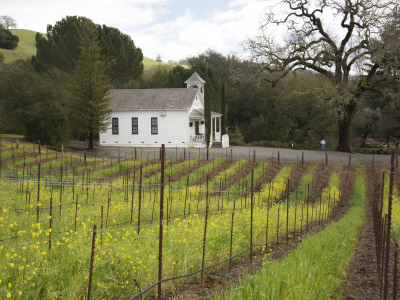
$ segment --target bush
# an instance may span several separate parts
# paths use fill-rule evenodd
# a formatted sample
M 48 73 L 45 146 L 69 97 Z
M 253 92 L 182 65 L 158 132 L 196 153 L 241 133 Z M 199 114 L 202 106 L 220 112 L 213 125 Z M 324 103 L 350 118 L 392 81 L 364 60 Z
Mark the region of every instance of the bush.
M 5 29 L 0 29 L 0 48 L 12 50 L 14 50 L 17 46 L 19 42 L 19 37 L 12 34 L 9 30 Z
M 48 103 L 46 102 L 40 102 L 35 104 L 34 104 L 27 121 L 27 138 L 34 141 L 40 140 L 42 144 L 46 144 L 52 146 L 59 146 L 63 145 L 65 146 L 69 144 L 69 124 L 67 116 L 62 106 L 55 102 Z
M 229 133 L 229 138 L 231 146 L 232 145 L 239 145 L 237 146 L 244 145 L 244 143 L 245 145 L 243 136 L 238 127 L 236 126 L 233 132 L 231 133 Z

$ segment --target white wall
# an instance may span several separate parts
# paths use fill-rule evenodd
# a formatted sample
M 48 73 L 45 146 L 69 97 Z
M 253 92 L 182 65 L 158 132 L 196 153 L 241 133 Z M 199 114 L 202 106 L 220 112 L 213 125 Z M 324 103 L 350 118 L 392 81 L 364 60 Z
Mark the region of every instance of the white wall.
M 111 119 L 110 120 L 109 128 L 104 133 L 100 133 L 100 146 L 124 146 L 147 147 L 160 147 L 163 143 L 167 147 L 189 147 L 189 115 L 188 111 L 167 111 L 165 116 L 161 116 L 161 111 L 157 110 L 158 111 L 143 111 L 121 112 L 113 112 L 111 118 L 117 117 L 119 122 L 119 134 L 112 134 Z M 151 117 L 157 117 L 158 121 L 158 134 L 151 134 Z M 132 134 L 132 117 L 138 117 L 138 134 Z

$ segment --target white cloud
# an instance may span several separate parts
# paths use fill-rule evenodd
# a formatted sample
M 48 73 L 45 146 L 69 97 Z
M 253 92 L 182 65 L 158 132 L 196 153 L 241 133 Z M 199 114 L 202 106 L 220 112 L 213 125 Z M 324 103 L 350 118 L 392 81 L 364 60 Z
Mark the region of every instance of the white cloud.
M 212 49 L 226 55 L 226 54 L 239 53 L 243 51 L 241 44 L 250 36 L 255 34 L 259 25 L 261 14 L 265 6 L 265 1 L 248 1 L 238 0 L 235 5 L 229 5 L 229 9 L 220 10 L 215 10 L 214 14 L 205 19 L 198 19 L 191 11 L 186 10 L 185 14 L 173 20 L 161 23 L 157 23 L 143 30 L 137 31 L 134 38 L 138 46 L 142 48 L 145 55 L 154 58 L 160 53 L 163 60 L 178 60 L 190 56 L 198 55 L 208 49 Z
M 28 29 L 42 32 L 46 32 L 47 24 L 53 25 L 67 15 L 75 15 L 88 17 L 96 23 L 118 28 L 122 32 L 130 35 L 137 46 L 142 48 L 144 55 L 153 58 L 160 54 L 163 60 L 179 60 L 191 56 L 197 55 L 208 49 L 212 49 L 223 54 L 238 53 L 242 52 L 241 43 L 249 37 L 255 35 L 258 27 L 260 18 L 266 4 L 265 0 L 228 0 L 203 3 L 207 7 L 202 12 L 201 5 L 194 5 L 183 0 L 115 0 L 111 2 L 106 0 L 89 1 L 73 0 L 66 1 L 52 0 L 37 0 L 33 1 L 19 0 L 8 1 L 0 0 L 1 14 L 8 15 L 16 19 L 19 28 Z M 180 7 L 188 7 L 181 12 Z

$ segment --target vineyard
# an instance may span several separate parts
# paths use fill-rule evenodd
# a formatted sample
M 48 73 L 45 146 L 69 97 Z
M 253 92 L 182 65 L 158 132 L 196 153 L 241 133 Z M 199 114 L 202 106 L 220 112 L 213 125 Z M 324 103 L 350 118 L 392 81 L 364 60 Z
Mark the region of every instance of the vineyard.
M 399 180 L 394 160 L 390 165 L 367 165 L 331 164 L 326 162 L 304 163 L 301 159 L 294 163 L 283 163 L 274 158 L 263 161 L 252 159 L 236 159 L 230 154 L 211 157 L 196 151 L 172 154 L 166 160 L 163 148 L 149 156 L 134 148 L 131 154 L 112 158 L 92 153 L 49 149 L 40 145 L 3 139 L 0 143 L 0 266 L 0 299 L 27 299 L 122 299 L 151 298 L 161 294 L 171 299 L 179 292 L 189 298 L 244 299 L 325 299 L 339 297 L 353 251 L 358 243 L 358 233 L 365 220 L 365 212 L 372 206 L 374 235 L 370 237 L 376 256 L 375 268 L 378 275 L 376 293 L 383 298 L 397 295 L 397 259 L 400 224 Z M 215 269 L 225 274 L 238 273 L 237 268 L 253 270 L 244 276 L 236 276 L 234 282 L 211 283 Z

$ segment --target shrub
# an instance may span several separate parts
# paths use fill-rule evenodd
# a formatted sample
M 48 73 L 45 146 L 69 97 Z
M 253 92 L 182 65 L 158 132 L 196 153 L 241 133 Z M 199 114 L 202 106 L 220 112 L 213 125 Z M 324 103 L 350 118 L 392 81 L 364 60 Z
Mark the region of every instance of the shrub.
M 8 49 L 10 50 L 14 50 L 17 46 L 19 42 L 19 37 L 15 35 L 12 34 L 9 30 L 5 29 L 0 29 L 0 48 Z
M 34 104 L 27 121 L 27 138 L 31 140 L 40 140 L 42 144 L 54 146 L 69 145 L 69 123 L 65 112 L 61 105 L 55 102 L 40 102 L 35 104 Z
M 244 145 L 244 138 L 237 125 L 232 133 L 229 133 L 230 144 L 233 145 Z

